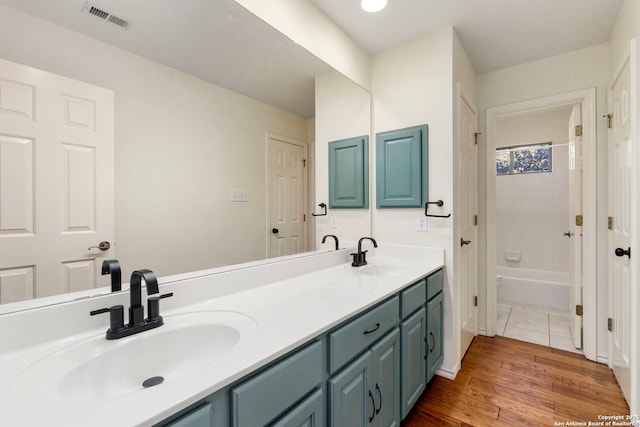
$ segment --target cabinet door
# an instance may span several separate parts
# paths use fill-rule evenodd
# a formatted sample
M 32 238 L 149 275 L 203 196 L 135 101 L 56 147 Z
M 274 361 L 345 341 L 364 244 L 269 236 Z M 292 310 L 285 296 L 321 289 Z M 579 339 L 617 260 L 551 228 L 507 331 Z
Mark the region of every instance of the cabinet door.
M 408 128 L 376 134 L 376 202 L 378 208 L 395 207 L 423 207 L 428 198 L 428 130 L 427 125 Z
M 426 325 L 426 312 L 424 306 L 413 315 L 401 323 L 402 372 L 401 391 L 401 400 L 402 418 L 405 418 L 424 390 L 426 385 L 427 357 L 425 339 L 427 330 Z
M 372 355 L 372 381 L 370 384 L 370 389 L 374 395 L 375 409 L 375 417 L 372 424 L 377 427 L 386 427 L 399 426 L 400 422 L 400 348 L 400 334 L 397 326 L 394 330 L 371 347 Z
M 369 208 L 369 203 L 368 136 L 364 136 L 329 142 L 329 208 Z
M 323 405 L 322 390 L 320 388 L 310 396 L 297 405 L 270 427 L 324 427 L 324 410 Z
M 428 363 L 427 382 L 431 380 L 442 363 L 443 359 L 443 293 L 441 292 L 428 302 L 428 335 L 427 339 L 428 347 Z
M 369 350 L 329 380 L 329 404 L 330 423 L 331 427 L 367 427 L 374 416 L 375 406 L 373 400 L 373 395 L 369 388 L 371 369 L 371 350 Z

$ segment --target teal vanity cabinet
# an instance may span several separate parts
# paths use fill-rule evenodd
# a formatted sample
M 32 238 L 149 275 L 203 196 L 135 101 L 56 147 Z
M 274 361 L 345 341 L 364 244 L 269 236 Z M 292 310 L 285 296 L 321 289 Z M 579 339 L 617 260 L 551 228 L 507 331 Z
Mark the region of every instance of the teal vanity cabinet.
M 321 389 L 316 390 L 321 384 L 323 377 L 323 369 L 322 346 L 320 340 L 315 342 L 274 365 L 240 385 L 231 389 L 231 418 L 233 427 L 251 427 L 267 425 L 271 423 L 283 427 L 304 425 L 304 420 L 311 420 L 322 426 L 323 421 L 322 398 Z
M 427 312 L 425 308 L 426 300 L 426 280 L 422 280 L 401 293 L 401 307 L 403 320 L 400 327 L 401 331 L 402 366 L 401 405 L 401 415 L 404 420 L 425 389 L 427 381 L 427 348 L 425 340 L 427 333 Z
M 347 320 L 279 359 L 170 417 L 157 425 L 164 427 L 304 427 L 397 427 L 408 414 L 443 361 L 443 288 L 444 270 L 442 269 L 410 285 L 384 301 Z
M 428 125 L 423 125 L 403 129 L 377 133 L 376 138 L 376 207 L 381 208 L 422 208 L 428 199 Z
M 399 426 L 400 421 L 399 400 L 400 372 L 400 339 L 398 327 L 399 313 L 399 302 L 396 296 L 329 334 L 329 362 L 330 374 L 335 372 L 355 357 L 357 358 L 330 378 L 328 382 L 330 426 L 335 427 L 342 426 L 346 427 L 371 426 L 382 427 Z
M 328 164 L 329 168 L 329 208 L 333 209 L 338 208 L 367 209 L 369 205 L 369 169 L 368 136 L 361 136 L 342 140 L 329 142 Z
M 431 380 L 443 361 L 443 332 L 444 312 L 443 307 L 444 303 L 443 292 L 444 270 L 440 270 L 427 278 L 427 297 L 428 301 L 427 306 L 428 317 L 427 324 L 427 342 L 428 346 L 427 359 L 427 383 Z
M 182 415 L 165 425 L 165 427 L 211 427 L 213 418 L 213 413 L 214 409 L 212 403 L 207 403 Z

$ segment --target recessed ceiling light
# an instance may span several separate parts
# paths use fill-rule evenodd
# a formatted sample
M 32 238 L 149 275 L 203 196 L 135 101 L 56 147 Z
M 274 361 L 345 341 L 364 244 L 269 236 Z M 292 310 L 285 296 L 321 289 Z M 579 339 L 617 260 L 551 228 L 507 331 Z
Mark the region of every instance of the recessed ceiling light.
M 361 6 L 363 10 L 373 13 L 382 10 L 387 4 L 387 0 L 362 0 L 361 2 Z

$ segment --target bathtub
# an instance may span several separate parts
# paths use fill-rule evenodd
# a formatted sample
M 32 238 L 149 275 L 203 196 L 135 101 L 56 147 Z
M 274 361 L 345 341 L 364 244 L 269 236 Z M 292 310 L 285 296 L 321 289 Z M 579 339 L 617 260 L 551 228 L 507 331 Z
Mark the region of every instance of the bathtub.
M 569 293 L 572 288 L 571 277 L 570 273 L 544 271 L 496 266 L 497 278 L 497 298 L 499 303 L 503 303 L 538 307 L 551 311 L 569 313 Z

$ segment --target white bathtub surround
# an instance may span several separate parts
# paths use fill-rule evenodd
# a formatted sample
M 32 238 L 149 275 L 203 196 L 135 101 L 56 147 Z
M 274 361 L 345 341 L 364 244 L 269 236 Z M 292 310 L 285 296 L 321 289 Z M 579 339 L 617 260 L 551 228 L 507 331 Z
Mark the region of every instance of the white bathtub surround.
M 497 331 L 499 335 L 519 340 L 582 354 L 582 351 L 574 347 L 569 327 L 569 317 L 568 315 L 544 311 L 530 307 L 512 306 L 505 304 L 498 304 L 498 310 Z
M 116 304 L 128 304 L 128 292 L 9 314 L 0 316 L 0 334 L 3 338 L 0 349 L 0 424 L 13 426 L 54 425 L 76 426 L 151 425 L 226 386 L 310 340 L 356 314 L 382 301 L 404 287 L 444 266 L 444 253 L 442 249 L 410 247 L 381 247 L 368 252 L 370 266 L 395 267 L 390 275 L 367 275 L 350 266 L 350 249 L 279 261 L 203 276 L 199 272 L 195 277 L 161 285 L 161 293 L 174 292 L 174 297 L 162 301 L 160 310 L 165 319 L 165 326 L 139 334 L 154 333 L 159 334 L 183 313 L 206 312 L 234 312 L 250 318 L 258 330 L 217 363 L 213 363 L 143 391 L 98 398 L 78 399 L 75 391 L 64 396 L 56 385 L 64 382 L 65 372 L 42 372 L 33 387 L 28 386 L 30 367 L 75 344 L 103 339 L 109 316 L 89 316 L 89 311 Z M 103 347 L 118 346 L 118 341 L 101 341 Z
M 570 273 L 505 267 L 497 266 L 496 271 L 501 283 L 497 290 L 497 301 L 518 305 L 539 307 L 544 310 L 568 313 L 569 307 L 569 293 L 572 288 L 571 277 Z

